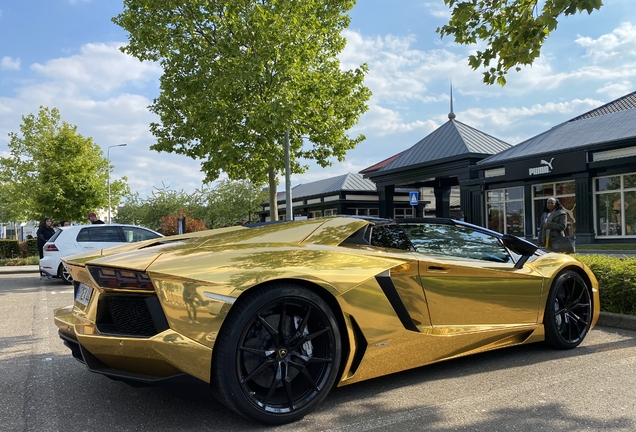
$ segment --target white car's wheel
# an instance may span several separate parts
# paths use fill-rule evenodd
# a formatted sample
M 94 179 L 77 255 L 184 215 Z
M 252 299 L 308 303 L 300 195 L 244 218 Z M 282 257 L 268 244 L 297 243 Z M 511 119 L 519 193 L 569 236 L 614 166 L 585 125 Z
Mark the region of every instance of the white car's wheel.
M 61 263 L 58 269 L 58 276 L 67 283 L 72 284 L 73 280 L 70 274 L 67 270 L 62 263 Z

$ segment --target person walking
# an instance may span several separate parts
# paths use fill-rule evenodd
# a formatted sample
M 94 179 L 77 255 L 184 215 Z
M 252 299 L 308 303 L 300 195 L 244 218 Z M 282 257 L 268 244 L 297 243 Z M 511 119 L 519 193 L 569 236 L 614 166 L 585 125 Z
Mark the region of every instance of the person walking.
M 44 258 L 43 257 L 43 248 L 45 244 L 55 233 L 55 231 L 52 227 L 52 220 L 48 217 L 44 217 L 41 222 L 37 231 L 37 245 L 40 259 Z
M 549 198 L 547 201 L 540 219 L 540 231 L 538 245 L 549 251 L 553 250 L 550 243 L 559 237 L 563 237 L 567 222 L 567 216 L 561 205 L 556 198 Z
M 91 223 L 92 224 L 104 224 L 104 222 L 98 219 L 95 213 L 93 212 L 89 212 L 87 218 Z

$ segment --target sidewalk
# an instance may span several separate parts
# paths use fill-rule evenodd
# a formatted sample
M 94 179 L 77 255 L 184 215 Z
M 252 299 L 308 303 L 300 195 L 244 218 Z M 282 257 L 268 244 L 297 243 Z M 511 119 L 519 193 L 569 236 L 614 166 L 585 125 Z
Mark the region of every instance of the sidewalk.
M 25 266 L 0 266 L 0 274 L 13 274 L 34 273 L 39 274 L 39 265 L 27 265 Z
M 601 312 L 598 323 L 597 325 L 607 327 L 617 328 L 631 330 L 636 330 L 636 316 L 618 314 L 607 312 Z M 39 275 L 39 266 L 35 265 L 29 265 L 25 266 L 0 266 L 0 275 L 5 274 L 19 274 L 32 273 L 35 275 Z

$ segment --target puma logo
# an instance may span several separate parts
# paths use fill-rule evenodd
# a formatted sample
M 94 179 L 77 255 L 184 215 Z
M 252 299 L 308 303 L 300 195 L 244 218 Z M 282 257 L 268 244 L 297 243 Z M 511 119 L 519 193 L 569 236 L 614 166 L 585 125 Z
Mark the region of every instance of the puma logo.
M 550 162 L 545 161 L 547 160 L 542 160 L 541 159 L 540 164 L 544 165 L 548 165 L 551 171 L 553 169 L 552 164 L 554 158 L 555 157 L 551 158 Z

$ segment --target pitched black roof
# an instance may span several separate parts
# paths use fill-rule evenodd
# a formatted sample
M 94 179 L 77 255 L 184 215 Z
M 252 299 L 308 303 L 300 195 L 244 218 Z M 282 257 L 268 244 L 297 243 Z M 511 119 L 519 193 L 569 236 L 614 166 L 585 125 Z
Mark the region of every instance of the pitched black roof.
M 489 135 L 451 118 L 445 123 L 385 166 L 379 169 L 378 172 L 392 170 L 401 168 L 469 154 L 492 155 L 508 149 L 512 147 L 505 142 Z
M 596 144 L 600 144 L 629 138 L 636 137 L 636 91 L 588 112 L 571 119 L 508 149 L 478 162 L 478 165 L 500 164 L 511 160 L 561 151 Z
M 354 172 L 346 174 L 296 186 L 292 188 L 291 194 L 293 199 L 323 195 L 330 193 L 342 191 L 362 191 L 377 192 L 376 184 L 365 178 L 360 174 Z M 282 192 L 277 195 L 277 201 L 286 200 L 286 193 Z

